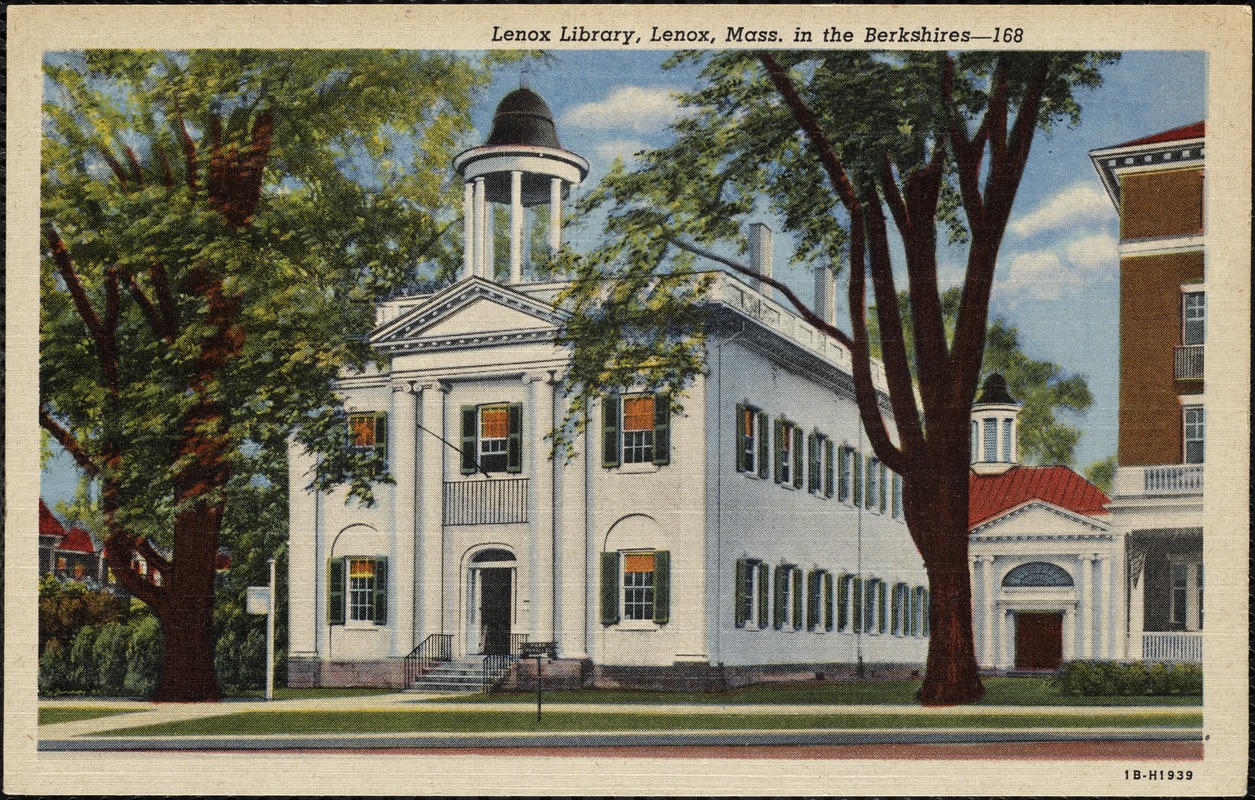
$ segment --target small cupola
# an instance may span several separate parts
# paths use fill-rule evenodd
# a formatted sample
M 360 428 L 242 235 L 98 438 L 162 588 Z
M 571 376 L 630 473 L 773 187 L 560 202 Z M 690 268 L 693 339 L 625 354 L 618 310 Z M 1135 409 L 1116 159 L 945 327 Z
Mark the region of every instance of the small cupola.
M 546 204 L 550 255 L 556 254 L 561 246 L 562 206 L 570 191 L 588 175 L 589 163 L 580 156 L 561 147 L 551 109 L 539 95 L 524 84 L 501 99 L 494 115 L 492 131 L 484 144 L 459 153 L 452 164 L 464 181 L 464 259 L 462 277 L 478 276 L 494 281 L 495 274 L 494 255 L 499 234 L 493 227 L 494 206 L 499 205 L 509 208 L 509 283 L 523 283 L 525 229 L 541 220 L 538 215 Z
M 1006 379 L 1001 375 L 996 373 L 988 376 L 983 385 L 979 396 L 971 408 L 971 457 L 972 469 L 979 474 L 995 474 L 1005 471 L 1018 464 L 1018 416 L 1022 406 L 1010 394 Z

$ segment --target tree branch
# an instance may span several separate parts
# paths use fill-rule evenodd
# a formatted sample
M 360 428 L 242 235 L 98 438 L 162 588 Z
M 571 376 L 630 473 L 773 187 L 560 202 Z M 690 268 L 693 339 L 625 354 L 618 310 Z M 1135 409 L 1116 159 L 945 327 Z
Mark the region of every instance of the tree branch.
M 102 471 L 100 467 L 86 451 L 75 436 L 55 419 L 45 405 L 41 403 L 39 409 L 39 418 L 41 427 L 48 431 L 53 437 L 71 456 L 79 467 L 86 473 L 94 477 L 100 476 Z
M 697 255 L 723 264 L 743 275 L 767 284 L 781 292 L 804 320 L 836 340 L 847 346 L 852 344 L 850 338 L 833 324 L 826 321 L 803 303 L 788 286 L 773 277 L 764 275 L 746 265 L 670 235 L 663 235 L 666 240 L 677 247 Z
M 186 125 L 181 113 L 176 110 L 176 133 L 180 142 L 184 159 L 185 173 L 185 179 L 191 198 L 194 203 L 197 188 L 197 170 L 196 147 L 195 143 L 187 130 Z
M 899 232 L 903 239 L 907 238 L 913 220 L 904 201 L 893 172 L 893 165 L 887 151 L 883 154 L 880 171 L 880 178 L 881 190 L 886 204 L 889 208 Z
M 128 188 L 128 178 L 120 163 L 108 150 L 101 148 L 101 156 L 110 169 L 118 180 L 124 191 Z
M 145 294 L 132 274 L 125 272 L 122 276 L 132 297 L 140 307 L 150 327 L 158 339 L 162 339 L 173 344 L 174 338 L 173 333 L 165 328 L 165 323 L 159 311 L 152 302 Z
M 136 552 L 134 539 L 126 531 L 114 530 L 107 538 L 105 544 L 105 559 L 115 578 L 127 592 L 141 600 L 160 615 L 164 612 L 164 607 L 167 601 L 168 594 L 164 587 L 158 587 L 132 572 L 131 567 L 131 556 Z
M 152 544 L 145 536 L 139 536 L 134 540 L 133 544 L 135 551 L 141 555 L 150 566 L 156 568 L 168 577 L 171 573 L 172 565 Z
M 178 332 L 177 305 L 171 289 L 167 274 L 161 262 L 155 260 L 151 263 L 148 274 L 152 282 L 164 330 L 170 338 L 175 338 Z

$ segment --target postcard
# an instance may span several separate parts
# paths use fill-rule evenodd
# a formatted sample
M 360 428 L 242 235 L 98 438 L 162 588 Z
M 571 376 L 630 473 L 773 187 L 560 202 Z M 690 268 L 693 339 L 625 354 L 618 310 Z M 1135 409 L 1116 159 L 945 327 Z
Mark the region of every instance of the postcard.
M 31 794 L 1240 795 L 1245 785 L 1248 739 L 1251 15 L 1242 7 L 466 6 L 91 6 L 18 6 L 9 10 L 6 325 L 5 791 Z

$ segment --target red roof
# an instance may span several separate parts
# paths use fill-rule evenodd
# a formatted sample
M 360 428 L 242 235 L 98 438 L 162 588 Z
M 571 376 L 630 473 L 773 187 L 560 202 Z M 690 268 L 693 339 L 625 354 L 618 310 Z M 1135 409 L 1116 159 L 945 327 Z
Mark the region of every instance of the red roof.
M 66 530 L 62 524 L 50 510 L 42 499 L 39 502 L 39 536 L 53 536 L 62 537 L 66 535 Z
M 57 548 L 60 551 L 69 551 L 93 554 L 97 551 L 90 535 L 85 529 L 74 527 L 68 530 L 65 537 Z
M 1116 147 L 1124 147 L 1153 144 L 1202 138 L 1205 136 L 1205 120 L 1196 123 L 1155 134 L 1123 143 Z
M 1108 513 L 1104 506 L 1111 499 L 1096 486 L 1066 466 L 1016 466 L 1000 474 L 981 475 L 971 472 L 969 480 L 969 528 L 993 518 L 1026 502 L 1039 500 L 1079 514 L 1094 516 Z

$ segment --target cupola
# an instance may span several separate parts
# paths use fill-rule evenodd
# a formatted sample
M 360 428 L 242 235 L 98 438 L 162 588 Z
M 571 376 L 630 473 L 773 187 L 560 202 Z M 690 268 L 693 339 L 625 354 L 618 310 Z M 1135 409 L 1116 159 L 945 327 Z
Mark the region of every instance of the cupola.
M 496 109 L 491 132 L 484 144 L 462 152 L 454 158 L 453 166 L 464 180 L 464 257 L 462 277 L 479 276 L 493 281 L 495 272 L 494 253 L 497 235 L 493 225 L 493 205 L 508 206 L 510 212 L 509 249 L 510 257 L 509 282 L 515 284 L 523 282 L 524 234 L 529 209 L 534 216 L 548 203 L 550 253 L 555 255 L 561 246 L 562 206 L 572 187 L 577 185 L 588 175 L 589 165 L 585 159 L 561 146 L 551 110 L 540 96 L 524 85 L 506 95 Z
M 1022 407 L 1010 394 L 1006 380 L 1002 375 L 995 373 L 987 376 L 979 395 L 971 410 L 971 457 L 972 469 L 979 474 L 994 474 L 1006 471 L 1018 463 L 1018 415 Z

